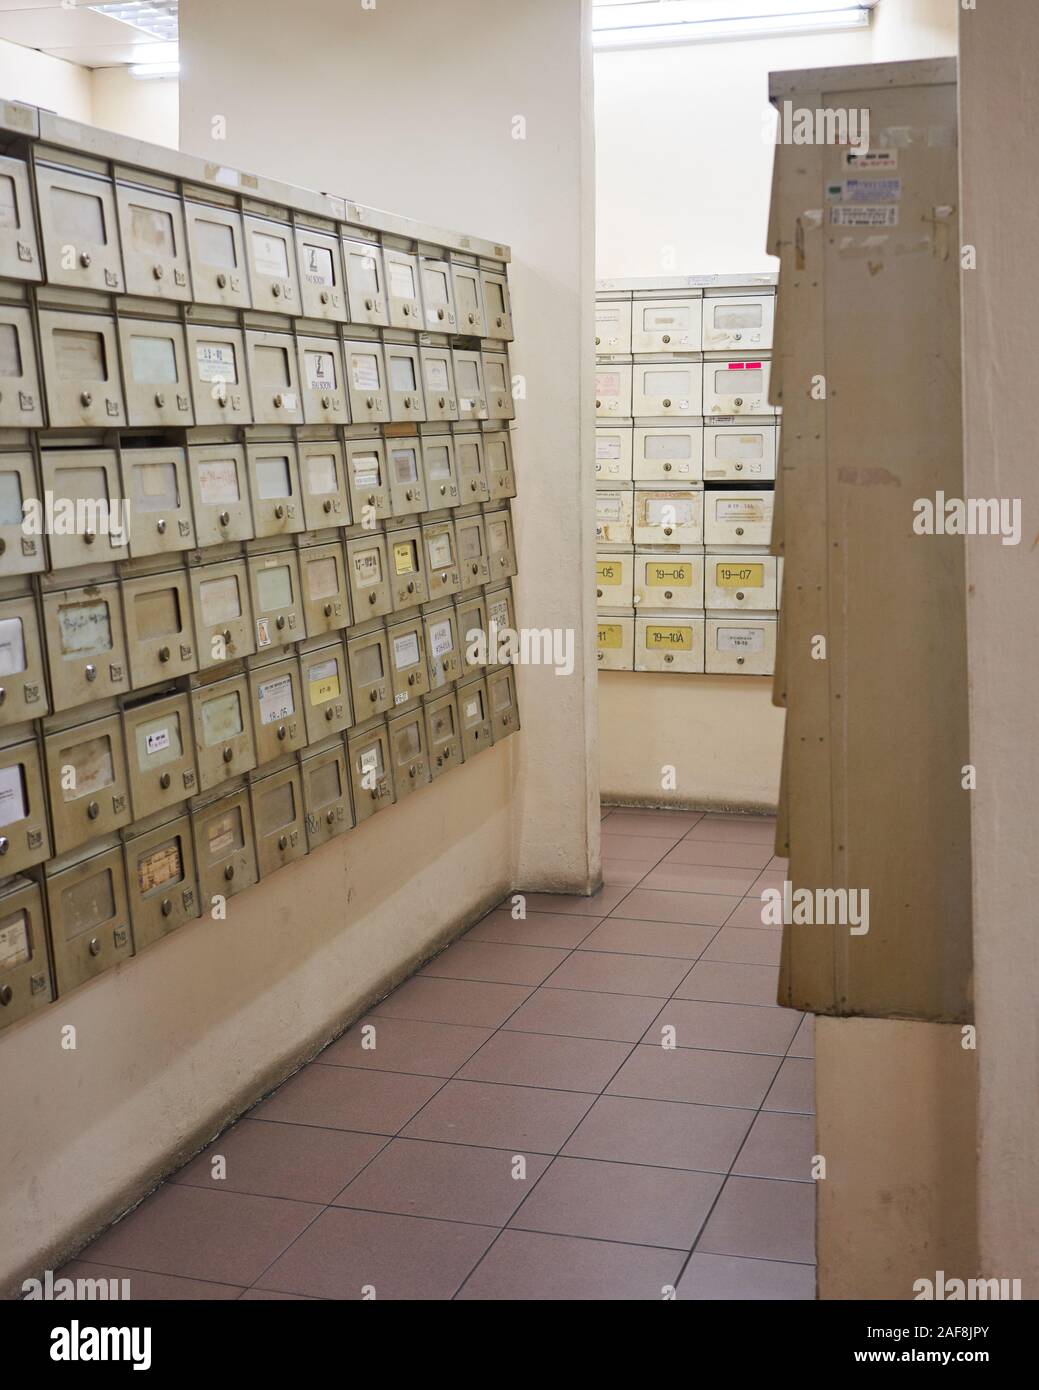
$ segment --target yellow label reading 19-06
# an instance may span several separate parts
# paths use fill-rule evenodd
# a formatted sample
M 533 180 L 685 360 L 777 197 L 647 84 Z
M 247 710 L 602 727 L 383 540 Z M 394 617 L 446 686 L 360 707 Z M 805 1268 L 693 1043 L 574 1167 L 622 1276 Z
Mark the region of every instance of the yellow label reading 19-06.
M 649 563 L 646 568 L 648 587 L 689 587 L 692 583 L 692 566 L 688 563 Z
M 622 581 L 622 568 L 619 562 L 597 562 L 596 567 L 597 583 L 604 585 L 620 585 Z
M 747 563 L 736 565 L 719 563 L 716 567 L 716 586 L 722 588 L 764 587 L 764 565 Z
M 646 632 L 646 648 L 652 650 L 679 650 L 688 651 L 692 649 L 692 628 L 688 626 L 671 626 L 647 625 Z
M 623 646 L 622 629 L 621 624 L 606 624 L 598 626 L 598 646 L 602 649 L 619 649 Z

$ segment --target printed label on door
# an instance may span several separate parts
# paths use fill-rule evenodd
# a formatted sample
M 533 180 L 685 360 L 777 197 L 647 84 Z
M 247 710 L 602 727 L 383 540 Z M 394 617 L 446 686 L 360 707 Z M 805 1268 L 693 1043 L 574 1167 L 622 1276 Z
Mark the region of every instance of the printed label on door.
M 171 743 L 169 729 L 160 729 L 149 732 L 146 737 L 146 749 L 149 756 L 169 748 Z
M 308 670 L 308 696 L 311 706 L 317 706 L 339 698 L 341 691 L 338 664 L 336 659 L 317 663 Z
M 688 626 L 672 626 L 646 625 L 646 649 L 651 650 L 679 650 L 688 651 L 692 650 L 692 628 Z
M 719 563 L 716 567 L 716 588 L 736 589 L 748 587 L 764 587 L 764 564 L 752 564 L 734 565 Z
M 718 628 L 716 642 L 718 651 L 759 652 L 764 650 L 765 634 L 763 628 Z
M 27 914 L 23 911 L 0 923 L 0 973 L 8 971 L 30 959 Z
M 692 583 L 692 566 L 688 563 L 654 564 L 648 564 L 646 570 L 647 586 L 652 587 L 662 588 L 689 587 Z
M 292 691 L 292 682 L 289 674 L 266 682 L 260 683 L 258 687 L 259 705 L 262 724 L 267 725 L 289 717 L 295 712 Z

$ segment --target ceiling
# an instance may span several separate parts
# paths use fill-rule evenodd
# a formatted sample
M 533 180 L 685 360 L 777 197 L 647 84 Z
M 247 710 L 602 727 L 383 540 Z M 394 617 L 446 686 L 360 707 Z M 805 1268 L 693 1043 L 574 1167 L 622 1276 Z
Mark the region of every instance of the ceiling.
M 60 0 L 0 0 L 0 38 L 88 68 L 116 67 L 131 64 L 177 61 L 176 24 L 177 0 L 126 0 L 122 3 L 100 4 L 108 13 L 99 12 L 88 0 L 74 0 L 63 5 Z M 136 24 L 113 16 L 112 10 L 136 19 Z M 150 25 L 159 32 L 151 32 L 136 25 Z

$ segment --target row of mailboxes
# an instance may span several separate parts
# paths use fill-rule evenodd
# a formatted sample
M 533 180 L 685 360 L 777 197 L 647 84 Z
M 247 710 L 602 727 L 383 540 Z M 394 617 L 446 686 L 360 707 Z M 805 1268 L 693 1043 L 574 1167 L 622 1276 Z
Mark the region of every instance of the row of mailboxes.
M 627 363 L 598 360 L 595 379 L 596 415 L 599 419 L 627 418 L 773 416 L 778 412 L 769 402 L 771 362 L 760 356 L 750 360 L 746 358 L 698 361 L 664 358 Z
M 771 488 L 710 490 L 693 487 L 681 489 L 638 488 L 596 489 L 595 498 L 597 543 L 605 545 L 703 545 L 725 547 L 767 547 L 771 538 L 774 492 Z
M 78 566 L 179 553 L 220 544 L 285 537 L 357 525 L 373 529 L 382 521 L 507 500 L 516 490 L 508 431 L 373 439 L 178 446 L 133 449 L 43 449 L 37 463 L 31 452 L 0 453 L 0 576 L 62 570 Z M 500 539 L 511 553 L 511 525 L 492 506 L 494 544 Z M 484 558 L 503 573 L 507 566 L 480 544 L 476 555 L 456 554 L 456 560 Z
M 719 618 L 665 614 L 654 616 L 598 615 L 598 668 L 610 671 L 652 671 L 699 674 L 771 675 L 775 663 L 776 618 L 763 617 Z
M 775 294 L 736 291 L 725 294 L 695 296 L 644 292 L 615 298 L 597 297 L 595 315 L 595 343 L 597 354 L 625 354 L 765 350 L 772 347 L 775 310 Z
M 290 550 L 276 550 L 174 570 L 59 589 L 0 599 L 0 725 L 10 725 L 215 668 L 311 639 L 315 641 L 382 617 L 477 593 L 484 587 L 509 580 L 517 570 L 509 510 L 502 509 Z
M 321 320 L 508 340 L 513 336 L 510 297 L 503 265 L 484 266 L 473 256 L 410 253 L 385 244 L 357 228 L 304 226 L 285 209 L 270 209 L 270 216 L 194 201 L 162 188 L 111 179 L 98 173 L 36 161 L 31 170 L 24 161 L 4 156 L 0 160 L 0 196 L 7 214 L 0 229 L 0 276 L 49 284 L 164 300 L 260 310 Z M 39 213 L 38 229 L 30 186 L 33 176 Z
M 773 611 L 778 607 L 777 559 L 763 553 L 699 554 L 676 548 L 668 551 L 632 550 L 596 555 L 596 596 L 598 609 L 715 610 Z
M 28 308 L 3 304 L 0 308 L 0 427 L 41 427 L 45 422 L 51 427 L 143 427 L 235 424 L 336 425 L 391 422 L 509 420 L 515 415 L 507 350 L 481 351 L 368 338 L 344 338 L 196 323 L 40 308 L 35 320 Z M 38 377 L 34 322 L 38 332 L 43 391 Z
M 413 707 L 366 723 L 277 768 L 211 798 L 201 797 L 167 817 L 154 815 L 147 827 L 125 827 L 117 838 L 110 820 L 99 826 L 97 842 L 57 856 L 45 865 L 40 881 L 16 875 L 0 883 L 0 1028 L 15 1021 L 212 909 L 216 900 L 233 896 L 519 730 L 513 670 L 503 669 L 427 698 Z M 95 747 L 90 766 L 96 780 L 103 761 Z M 39 796 L 39 780 L 23 783 Z M 5 755 L 5 768 L 22 769 Z M 46 937 L 45 916 L 50 927 L 50 953 Z
M 779 428 L 778 424 L 705 426 L 699 423 L 676 426 L 599 426 L 596 431 L 595 472 L 596 482 L 606 485 L 628 481 L 696 482 L 703 481 L 745 481 L 753 483 L 775 479 Z
M 507 586 L 467 600 L 460 598 L 403 620 L 370 625 L 367 630 L 259 659 L 185 690 L 168 687 L 147 698 L 93 705 L 83 718 L 58 717 L 42 724 L 42 750 L 35 737 L 18 735 L 0 753 L 0 875 L 14 873 L 151 816 L 380 715 L 390 715 L 456 682 L 467 681 L 500 664 L 485 644 L 491 621 L 499 628 L 513 626 L 511 593 Z

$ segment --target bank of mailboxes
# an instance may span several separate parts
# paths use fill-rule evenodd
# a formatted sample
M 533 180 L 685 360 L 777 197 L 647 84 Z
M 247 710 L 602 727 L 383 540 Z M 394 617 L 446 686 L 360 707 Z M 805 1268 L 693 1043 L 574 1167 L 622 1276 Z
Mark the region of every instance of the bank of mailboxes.
M 598 661 L 599 669 L 720 674 L 764 674 L 772 671 L 779 590 L 775 563 L 766 551 L 770 541 L 778 432 L 777 413 L 768 400 L 775 299 L 770 276 L 712 277 L 691 281 L 606 282 L 598 291 L 596 310 L 596 600 L 599 620 Z
M 100 973 L 396 802 L 520 728 L 513 671 L 478 634 L 515 626 L 510 580 L 517 570 L 510 502 L 516 491 L 512 446 L 511 299 L 502 261 L 416 242 L 210 186 L 202 163 L 190 188 L 177 172 L 133 171 L 79 150 L 67 168 L 60 149 L 37 146 L 30 161 L 11 142 L 0 167 L 0 481 L 0 1028 Z M 26 526 L 26 502 L 36 502 L 42 525 Z

